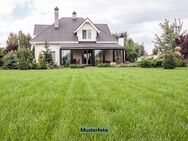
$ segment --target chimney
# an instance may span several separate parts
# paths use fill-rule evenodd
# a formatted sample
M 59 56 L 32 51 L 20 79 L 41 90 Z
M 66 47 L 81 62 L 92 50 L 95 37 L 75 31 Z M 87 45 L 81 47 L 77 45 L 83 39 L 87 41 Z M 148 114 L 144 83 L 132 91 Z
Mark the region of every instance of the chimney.
M 121 37 L 119 38 L 118 39 L 118 43 L 120 46 L 124 46 L 124 39 L 125 38 Z
M 55 20 L 54 27 L 57 28 L 59 28 L 59 8 L 57 7 L 56 6 L 54 10 Z
M 72 14 L 72 19 L 75 20 L 76 20 L 77 16 L 77 13 L 74 11 Z

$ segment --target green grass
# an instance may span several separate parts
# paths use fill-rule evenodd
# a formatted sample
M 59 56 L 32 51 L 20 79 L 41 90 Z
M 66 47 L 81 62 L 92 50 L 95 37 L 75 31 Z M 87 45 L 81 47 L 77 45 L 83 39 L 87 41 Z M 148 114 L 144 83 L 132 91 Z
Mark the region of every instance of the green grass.
M 34 70 L 24 71 L 12 70 L 0 70 L 0 140 L 13 140 L 26 141 L 30 140 L 43 141 L 47 140 L 58 141 L 85 141 L 94 140 L 99 141 L 108 140 L 112 141 L 137 140 L 154 140 L 159 141 L 174 140 L 181 141 L 188 139 L 188 68 L 184 68 L 172 70 L 154 69 L 128 68 L 100 68 L 87 69 L 71 69 L 49 70 Z M 80 128 L 84 126 L 87 127 L 109 127 L 109 133 L 80 133 Z

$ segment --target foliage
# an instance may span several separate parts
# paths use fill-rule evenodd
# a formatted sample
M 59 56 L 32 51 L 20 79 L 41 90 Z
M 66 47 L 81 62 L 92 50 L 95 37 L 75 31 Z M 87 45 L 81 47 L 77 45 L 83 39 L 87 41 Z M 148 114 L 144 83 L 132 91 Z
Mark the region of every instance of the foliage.
M 181 20 L 177 21 L 175 18 L 173 23 L 170 23 L 166 18 L 164 22 L 165 23 L 160 23 L 160 26 L 163 32 L 161 36 L 156 35 L 155 41 L 154 44 L 155 42 L 155 47 L 161 51 L 166 52 L 173 51 L 176 46 L 176 39 L 180 37 L 179 36 L 183 34 L 182 30 L 183 22 L 179 21 Z
M 71 63 L 70 68 L 85 68 L 85 65 L 81 64 L 72 64 Z
M 38 63 L 37 65 L 35 58 L 31 63 L 30 61 L 29 68 L 32 69 L 38 69 L 39 68 Z
M 98 67 L 110 67 L 110 63 L 101 63 L 96 66 Z
M 38 61 L 39 63 L 38 64 L 38 68 L 41 69 L 47 69 L 47 66 L 44 55 L 41 53 L 39 53 Z
M 188 34 L 184 35 L 182 35 L 178 38 L 176 40 L 176 45 L 181 47 L 181 51 L 180 51 L 182 55 L 182 56 L 184 59 L 188 59 Z
M 28 48 L 22 48 L 16 52 L 18 60 L 18 66 L 17 64 L 18 69 L 25 70 L 25 69 L 29 69 L 30 63 L 33 61 L 34 57 L 34 52 L 32 51 Z
M 29 65 L 30 63 L 29 59 L 28 59 L 23 56 L 18 60 L 17 67 L 17 68 L 21 70 L 25 70 L 29 69 Z
M 125 42 L 125 58 L 126 60 L 131 62 L 135 62 L 138 57 L 139 51 L 139 45 L 137 43 L 133 43 L 135 42 L 131 39 L 127 39 Z
M 175 61 L 176 67 L 186 67 L 187 66 L 185 61 L 183 59 L 175 58 Z
M 128 33 L 126 32 L 122 32 L 118 33 L 114 33 L 112 34 L 116 39 L 120 38 L 124 38 L 126 40 L 128 37 Z
M 54 63 L 52 57 L 51 50 L 49 49 L 49 45 L 47 41 L 46 40 L 44 45 L 45 51 L 42 51 L 44 56 L 44 59 L 47 64 L 53 65 Z
M 31 46 L 32 45 L 28 42 L 32 39 L 31 38 L 30 34 L 25 34 L 21 31 L 19 31 L 17 35 L 17 33 L 12 33 L 12 32 L 10 33 L 8 38 L 7 41 L 7 51 L 10 51 L 11 47 L 15 46 L 13 47 L 26 48 L 30 48 Z
M 15 51 L 18 50 L 18 45 L 14 44 L 10 44 L 6 47 L 5 51 L 6 53 L 11 51 Z
M 15 52 L 12 51 L 8 53 L 3 57 L 3 64 L 4 62 L 3 68 L 6 69 L 16 69 L 17 67 L 17 56 Z
M 169 52 L 164 55 L 163 66 L 164 69 L 174 69 L 176 66 L 175 58 L 175 54 L 173 52 Z
M 3 58 L 5 54 L 4 49 L 2 48 L 0 48 L 0 67 L 3 66 Z
M 158 49 L 157 48 L 153 48 L 152 53 L 153 55 L 157 55 L 158 53 Z
M 164 62 L 160 59 L 148 58 L 149 59 L 144 59 L 140 61 L 138 61 L 138 66 L 145 68 L 151 68 L 162 67 L 162 62 Z
M 144 56 L 145 52 L 146 52 L 145 49 L 144 44 L 138 45 L 140 44 L 136 44 L 139 46 L 138 57 Z

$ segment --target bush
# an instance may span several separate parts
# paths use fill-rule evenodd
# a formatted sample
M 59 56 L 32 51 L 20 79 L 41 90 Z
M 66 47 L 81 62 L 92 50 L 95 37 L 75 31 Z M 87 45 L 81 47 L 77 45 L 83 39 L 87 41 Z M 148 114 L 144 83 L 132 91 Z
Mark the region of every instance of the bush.
M 176 66 L 177 67 L 186 67 L 187 66 L 185 61 L 181 59 L 177 59 L 175 60 Z
M 85 68 L 85 65 L 79 64 L 72 64 L 71 63 L 70 68 Z
M 39 67 L 37 63 L 36 64 L 36 60 L 34 60 L 29 64 L 29 68 L 32 69 L 38 69 Z
M 17 55 L 14 53 L 16 52 L 10 51 L 12 52 L 8 52 L 3 58 L 3 64 L 4 62 L 3 68 L 6 69 L 17 69 L 17 60 L 18 62 Z
M 29 69 L 29 67 L 30 61 L 23 56 L 23 57 L 20 58 L 17 64 L 17 68 L 21 70 L 25 70 Z
M 166 69 L 174 69 L 176 66 L 175 57 L 173 53 L 166 53 L 164 56 L 163 64 L 163 68 Z
M 110 63 L 101 63 L 96 66 L 98 67 L 110 67 Z
M 144 59 L 138 62 L 138 66 L 145 68 L 151 68 L 162 67 L 162 62 L 164 62 L 160 59 L 156 59 L 150 58 L 148 59 Z

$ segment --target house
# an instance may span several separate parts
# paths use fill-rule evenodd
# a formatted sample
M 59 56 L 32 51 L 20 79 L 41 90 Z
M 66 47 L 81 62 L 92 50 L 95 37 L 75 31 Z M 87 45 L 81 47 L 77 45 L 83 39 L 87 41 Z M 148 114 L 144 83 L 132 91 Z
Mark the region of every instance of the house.
M 76 12 L 72 12 L 72 17 L 64 17 L 59 20 L 59 9 L 56 7 L 54 10 L 55 20 L 53 24 L 49 25 L 35 25 L 34 30 L 34 38 L 30 42 L 35 52 L 35 58 L 38 63 L 38 57 L 41 51 L 45 50 L 44 45 L 45 41 L 47 41 L 52 52 L 52 57 L 54 61 L 57 65 L 82 64 L 90 65 L 92 66 L 96 65 L 100 63 L 106 63 L 115 62 L 120 63 L 124 62 L 125 55 L 124 44 L 124 39 L 120 37 L 118 41 L 113 37 L 109 29 L 107 24 L 95 24 L 88 18 L 85 19 L 77 16 Z

